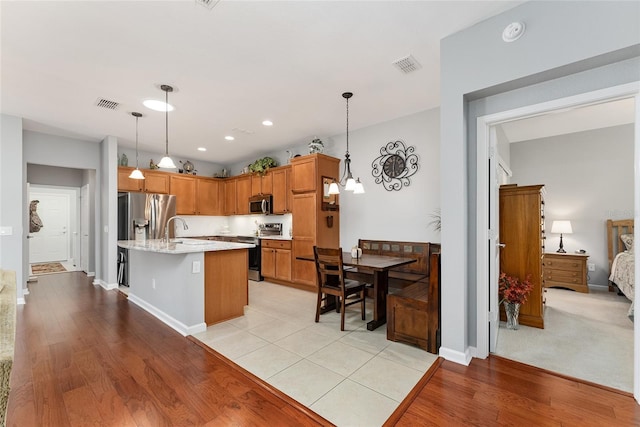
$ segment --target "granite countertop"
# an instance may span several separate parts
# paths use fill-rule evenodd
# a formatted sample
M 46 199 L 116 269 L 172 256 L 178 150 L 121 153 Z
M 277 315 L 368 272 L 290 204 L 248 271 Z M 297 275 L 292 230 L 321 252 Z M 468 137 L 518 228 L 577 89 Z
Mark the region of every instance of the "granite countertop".
M 277 240 L 288 240 L 288 241 L 292 240 L 292 237 L 288 236 L 283 236 L 274 235 L 270 236 L 259 236 L 260 239 Z
M 177 238 L 172 240 L 168 243 L 164 242 L 160 239 L 154 239 L 142 241 L 128 240 L 118 241 L 118 246 L 126 249 L 171 254 L 181 254 L 216 251 L 221 251 L 239 249 L 248 249 L 256 246 L 251 244 L 203 240 L 188 238 Z

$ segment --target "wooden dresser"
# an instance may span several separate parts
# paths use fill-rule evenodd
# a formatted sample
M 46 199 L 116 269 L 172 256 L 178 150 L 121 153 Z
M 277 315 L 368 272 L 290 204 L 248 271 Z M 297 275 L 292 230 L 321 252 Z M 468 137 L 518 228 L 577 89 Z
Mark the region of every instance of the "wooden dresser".
M 544 315 L 542 273 L 542 258 L 544 251 L 544 203 L 543 199 L 544 185 L 519 186 L 515 185 L 500 186 L 500 242 L 505 244 L 500 253 L 500 270 L 510 276 L 518 277 L 523 280 L 530 274 L 533 287 L 526 303 L 521 306 L 519 318 L 520 324 L 544 329 Z M 504 310 L 501 306 L 501 316 L 504 320 Z
M 587 293 L 589 292 L 587 281 L 587 263 L 588 255 L 584 254 L 554 253 L 545 253 L 543 257 L 543 287 L 558 287 L 570 289 L 580 292 Z

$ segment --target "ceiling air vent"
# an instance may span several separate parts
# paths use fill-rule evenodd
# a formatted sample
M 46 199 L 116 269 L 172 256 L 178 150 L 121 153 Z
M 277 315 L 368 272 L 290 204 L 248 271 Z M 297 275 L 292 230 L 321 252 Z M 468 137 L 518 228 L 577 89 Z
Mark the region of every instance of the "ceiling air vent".
M 118 109 L 118 108 L 120 104 L 117 102 L 108 100 L 103 98 L 99 98 L 96 102 L 96 106 L 107 109 L 114 110 Z
M 196 3 L 201 5 L 211 10 L 212 9 L 218 4 L 220 0 L 195 0 Z
M 423 68 L 412 55 L 410 55 L 403 58 L 397 60 L 392 64 L 395 66 L 401 71 L 406 74 L 417 70 Z

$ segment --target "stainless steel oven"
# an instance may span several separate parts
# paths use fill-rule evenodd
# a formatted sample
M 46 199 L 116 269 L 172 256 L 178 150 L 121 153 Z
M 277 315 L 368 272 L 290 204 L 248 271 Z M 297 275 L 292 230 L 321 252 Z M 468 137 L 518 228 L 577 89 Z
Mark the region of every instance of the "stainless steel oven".
M 249 265 L 248 276 L 250 280 L 258 281 L 262 281 L 264 279 L 261 275 L 261 251 L 260 238 L 253 236 L 238 236 L 234 238 L 235 242 L 241 243 L 245 243 L 254 244 L 255 247 L 248 249 L 248 261 Z

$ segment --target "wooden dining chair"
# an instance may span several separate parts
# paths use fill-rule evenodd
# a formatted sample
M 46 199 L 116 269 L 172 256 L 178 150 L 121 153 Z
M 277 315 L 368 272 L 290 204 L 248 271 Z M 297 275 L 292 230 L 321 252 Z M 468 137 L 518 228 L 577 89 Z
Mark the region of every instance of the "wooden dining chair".
M 329 295 L 333 296 L 337 298 L 336 304 L 339 303 L 341 318 L 341 331 L 344 331 L 345 315 L 345 307 L 361 302 L 361 312 L 362 320 L 365 320 L 365 284 L 354 280 L 345 279 L 341 248 L 336 249 L 332 248 L 321 248 L 314 246 L 314 253 L 316 268 L 318 279 L 318 290 L 315 323 L 319 322 L 320 311 L 322 302 L 327 300 Z M 346 301 L 349 296 L 359 294 L 358 299 L 350 299 L 348 303 Z

